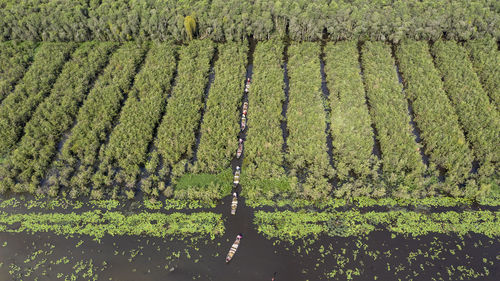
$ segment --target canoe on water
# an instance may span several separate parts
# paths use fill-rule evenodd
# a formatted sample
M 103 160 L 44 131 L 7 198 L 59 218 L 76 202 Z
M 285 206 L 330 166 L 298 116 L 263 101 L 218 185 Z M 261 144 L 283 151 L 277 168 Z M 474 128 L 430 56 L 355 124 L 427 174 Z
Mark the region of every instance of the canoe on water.
M 240 142 L 238 146 L 237 152 L 236 155 L 238 159 L 239 159 L 242 154 L 243 148 L 243 143 Z
M 231 205 L 231 214 L 234 215 L 235 215 L 238 203 L 238 201 L 236 193 L 232 195 L 234 196 L 233 197 Z
M 246 117 L 243 115 L 241 119 L 241 131 L 244 131 L 246 126 Z
M 244 102 L 243 107 L 243 115 L 246 115 L 248 108 L 248 102 Z
M 240 241 L 242 237 L 242 235 L 241 234 L 237 235 L 237 236 L 235 241 L 231 247 L 226 258 L 226 263 L 228 263 L 232 259 L 238 248 Z
M 239 183 L 240 174 L 240 170 L 238 169 L 237 169 L 234 175 L 233 185 L 234 183 L 234 185 L 238 185 Z

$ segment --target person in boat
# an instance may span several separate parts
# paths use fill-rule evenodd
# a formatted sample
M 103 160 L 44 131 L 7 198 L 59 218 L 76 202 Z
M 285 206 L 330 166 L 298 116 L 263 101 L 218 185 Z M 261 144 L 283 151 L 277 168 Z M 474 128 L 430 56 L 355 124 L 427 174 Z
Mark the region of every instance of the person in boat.
M 236 168 L 236 173 L 235 171 L 233 183 L 235 187 L 237 187 L 239 183 L 240 172 L 240 168 L 238 165 Z
M 244 102 L 243 107 L 243 116 L 246 116 L 247 115 L 248 103 L 249 102 Z
M 238 234 L 235 241 L 231 247 L 228 254 L 226 258 L 226 263 L 228 263 L 233 257 L 238 248 L 241 238 L 243 237 L 241 233 L 239 234 Z
M 241 122 L 241 131 L 243 131 L 245 129 L 246 125 L 246 116 L 244 115 L 242 115 Z
M 235 215 L 238 203 L 237 197 L 237 193 L 235 192 L 233 192 L 233 198 L 231 204 L 231 214 L 234 215 Z
M 250 78 L 247 78 L 247 81 L 245 87 L 245 92 L 248 93 L 250 85 Z

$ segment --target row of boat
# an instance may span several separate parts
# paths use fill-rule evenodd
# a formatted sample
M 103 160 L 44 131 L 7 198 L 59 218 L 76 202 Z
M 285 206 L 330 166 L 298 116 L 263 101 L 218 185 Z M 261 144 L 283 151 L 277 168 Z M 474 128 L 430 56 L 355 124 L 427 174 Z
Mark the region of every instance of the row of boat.
M 226 263 L 230 262 L 237 250 L 239 246 L 242 237 L 243 237 L 241 233 L 236 236 L 236 239 L 230 249 L 226 257 Z M 248 102 L 244 102 L 243 105 L 242 112 L 241 123 L 240 127 L 241 131 L 244 131 L 246 127 L 246 117 L 248 109 Z M 238 197 L 236 192 L 233 192 L 233 196 L 231 206 L 231 214 L 235 216 L 238 203 Z M 237 166 L 234 175 L 233 181 L 234 189 L 236 189 L 239 184 L 240 178 L 241 170 L 239 166 Z M 243 139 L 239 138 L 238 144 L 238 148 L 236 154 L 237 159 L 239 159 L 243 152 Z M 250 83 L 250 78 L 247 79 L 245 86 L 245 93 L 249 93 Z

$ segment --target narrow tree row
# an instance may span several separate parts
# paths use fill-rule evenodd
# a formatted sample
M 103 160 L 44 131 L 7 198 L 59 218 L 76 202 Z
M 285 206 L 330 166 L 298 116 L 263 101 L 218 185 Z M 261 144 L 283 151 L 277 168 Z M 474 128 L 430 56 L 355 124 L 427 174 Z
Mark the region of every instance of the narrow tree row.
M 281 41 L 273 40 L 258 43 L 254 55 L 254 63 L 251 90 L 248 95 L 248 101 L 251 108 L 248 113 L 248 127 L 247 140 L 245 143 L 245 174 L 251 178 L 267 179 L 284 175 L 282 147 L 284 141 L 280 127 L 280 123 L 283 118 L 281 114 L 282 109 L 282 105 L 285 100 L 282 63 L 284 45 Z
M 121 111 L 118 124 L 111 133 L 108 144 L 101 148 L 99 158 L 100 164 L 98 172 L 93 177 L 94 190 L 101 190 L 106 186 L 115 185 L 116 189 L 125 185 L 130 198 L 135 194 L 132 189 L 135 185 L 140 171 L 140 167 L 145 164 L 149 144 L 153 138 L 154 130 L 160 119 L 167 101 L 167 97 L 170 93 L 172 81 L 176 67 L 176 48 L 173 44 L 161 43 L 152 44 L 141 71 L 134 78 L 134 85 Z M 112 192 L 117 193 L 118 189 Z
M 88 194 L 91 179 L 96 164 L 99 149 L 106 138 L 113 125 L 113 121 L 119 112 L 122 102 L 130 88 L 132 80 L 146 52 L 146 46 L 132 42 L 124 45 L 114 53 L 103 73 L 96 82 L 78 113 L 77 122 L 70 135 L 64 144 L 61 155 L 55 165 L 60 169 L 59 183 L 71 188 L 70 196 L 74 197 L 82 193 Z M 94 197 L 103 196 L 99 189 L 95 191 Z
M 153 195 L 157 196 L 159 192 L 156 187 L 158 186 L 163 190 L 164 186 L 161 182 L 166 182 L 169 176 L 177 177 L 184 173 L 186 164 L 193 156 L 196 139 L 196 133 L 201 117 L 201 111 L 203 107 L 203 100 L 204 92 L 208 84 L 208 79 L 210 67 L 210 62 L 213 56 L 215 45 L 209 40 L 197 40 L 192 42 L 187 46 L 183 47 L 180 52 L 180 60 L 178 66 L 178 73 L 172 95 L 168 102 L 167 109 L 158 128 L 157 137 L 155 144 L 156 151 L 153 152 L 151 159 L 147 166 L 151 176 L 143 182 L 143 189 L 147 191 L 153 188 Z M 159 179 L 154 174 L 158 167 L 161 161 L 163 167 L 159 172 Z
M 79 104 L 84 100 L 93 81 L 104 66 L 111 51 L 117 46 L 113 43 L 97 43 L 89 42 L 81 45 L 74 53 L 71 60 L 66 63 L 49 96 L 39 105 L 30 121 L 26 125 L 24 129 L 25 133 L 16 149 L 10 155 L 7 162 L 2 167 L 1 174 L 4 179 L 3 184 L 17 192 L 24 191 L 34 192 L 39 185 L 48 167 L 53 156 L 56 152 L 57 146 L 64 132 L 68 130 L 73 123 L 77 113 Z M 57 195 L 57 189 L 51 190 L 51 195 Z
M 434 66 L 427 41 L 404 41 L 397 49 L 397 56 L 404 81 L 406 92 L 413 105 L 415 120 L 419 127 L 426 149 L 425 153 L 430 156 L 430 160 L 446 170 L 446 181 L 449 188 L 456 188 L 467 178 L 472 167 L 473 157 L 458 121 L 458 117 L 452 105 L 443 89 L 443 85 L 439 73 Z
M 484 89 L 488 94 L 492 102 L 496 107 L 497 111 L 500 110 L 500 53 L 498 50 L 497 43 L 495 39 L 491 37 L 485 37 L 487 38 L 472 40 L 466 42 L 466 47 L 469 53 L 470 59 Z
M 22 135 L 24 125 L 31 117 L 35 109 L 44 99 L 49 93 L 51 88 L 64 64 L 76 46 L 74 43 L 44 43 L 37 50 L 33 63 L 22 79 L 17 85 L 12 93 L 5 98 L 0 108 L 0 155 L 6 155 L 15 145 Z
M 247 62 L 248 42 L 243 44 L 230 42 L 218 46 L 219 58 L 215 65 L 215 79 L 211 87 L 207 101 L 206 110 L 201 128 L 201 138 L 197 154 L 197 161 L 194 168 L 195 172 L 203 172 L 216 173 L 228 167 L 233 156 L 237 148 L 237 137 L 239 129 L 240 110 L 243 93 L 243 84 L 245 77 L 245 67 Z
M 469 61 L 467 52 L 464 48 L 453 41 L 437 41 L 432 47 L 432 53 L 435 57 L 435 62 L 436 66 L 439 70 L 444 81 L 444 88 L 456 110 L 460 122 L 466 134 L 466 137 L 472 145 L 477 160 L 481 165 L 480 174 L 484 176 L 492 175 L 495 171 L 495 166 L 500 162 L 500 119 L 498 113 L 495 108 L 490 102 L 486 93 L 483 89 L 476 74 L 473 69 L 472 63 Z
M 0 43 L 0 102 L 12 91 L 16 82 L 24 75 L 32 61 L 36 48 L 37 44 L 29 41 L 25 42 L 8 41 Z
M 356 41 L 344 41 L 336 43 L 328 43 L 325 48 L 325 70 L 330 94 L 329 99 L 331 111 L 331 133 L 336 174 L 340 182 L 347 182 L 355 178 L 359 179 L 358 183 L 364 186 L 351 190 L 346 186 L 338 191 L 343 194 L 336 194 L 342 197 L 345 193 L 364 194 L 369 183 L 368 178 L 375 173 L 374 168 L 376 156 L 372 154 L 374 143 L 374 135 L 371 126 L 371 118 L 366 103 L 365 93 L 359 65 L 359 55 Z
M 333 174 L 333 170 L 330 165 L 326 142 L 326 115 L 321 93 L 320 52 L 320 45 L 308 41 L 307 43 L 294 43 L 289 48 L 288 73 L 290 78 L 289 87 L 289 102 L 287 112 L 287 126 L 289 133 L 287 140 L 288 152 L 286 159 L 290 167 L 292 176 L 297 176 L 301 184 L 300 196 L 315 200 L 325 198 L 329 195 L 332 187 L 328 180 Z
M 258 200 L 264 197 L 270 200 L 276 199 L 275 195 L 289 196 L 291 192 L 286 192 L 284 187 L 288 180 L 285 175 L 283 146 L 284 140 L 280 126 L 283 120 L 282 111 L 286 98 L 284 90 L 285 85 L 283 63 L 284 45 L 282 41 L 274 40 L 258 42 L 254 54 L 254 61 L 251 88 L 248 94 L 249 109 L 248 114 L 248 129 L 244 146 L 243 177 L 244 185 L 243 192 L 248 204 L 254 199 Z
M 390 46 L 381 42 L 366 42 L 362 49 L 362 66 L 363 66 L 368 100 L 369 100 L 371 114 L 377 131 L 377 137 L 381 147 L 383 166 L 383 171 L 388 182 L 393 185 L 403 183 L 409 186 L 418 184 L 425 167 L 422 161 L 418 146 L 413 135 L 409 117 L 407 100 L 402 92 L 402 87 L 399 83 L 394 63 L 394 59 L 392 58 Z

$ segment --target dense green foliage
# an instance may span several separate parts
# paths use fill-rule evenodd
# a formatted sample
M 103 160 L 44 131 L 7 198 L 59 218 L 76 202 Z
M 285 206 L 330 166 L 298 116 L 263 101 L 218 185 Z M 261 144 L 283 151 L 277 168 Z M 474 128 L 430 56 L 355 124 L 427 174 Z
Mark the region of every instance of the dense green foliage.
M 249 107 L 247 124 L 248 128 L 244 151 L 244 156 L 242 178 L 245 186 L 243 193 L 248 203 L 253 200 L 259 200 L 264 197 L 270 200 L 278 194 L 286 196 L 290 193 L 288 180 L 285 176 L 283 146 L 284 140 L 280 126 L 283 119 L 282 112 L 285 100 L 283 59 L 284 43 L 275 39 L 258 43 L 253 54 L 254 58 L 251 88 L 248 94 Z
M 77 117 L 77 122 L 70 135 L 65 142 L 58 160 L 55 165 L 60 171 L 57 184 L 61 184 L 72 189 L 72 197 L 77 196 L 80 192 L 88 193 L 91 181 L 97 160 L 98 153 L 102 143 L 106 140 L 107 135 L 112 128 L 114 119 L 118 114 L 123 100 L 130 89 L 133 77 L 146 52 L 146 46 L 131 42 L 124 45 L 113 54 L 108 65 L 98 79 L 79 111 Z M 95 189 L 94 198 L 102 196 L 101 190 Z
M 12 90 L 16 82 L 24 75 L 34 56 L 37 44 L 32 42 L 23 42 L 9 41 L 0 43 L 0 101 L 2 101 Z
M 494 105 L 490 103 L 487 93 L 483 89 L 470 61 L 466 49 L 453 41 L 438 41 L 432 47 L 432 52 L 435 57 L 435 63 L 443 78 L 445 91 L 454 106 L 467 139 L 471 143 L 476 159 L 480 163 L 479 174 L 482 177 L 488 177 L 495 174 L 498 178 L 498 171 L 500 163 L 500 121 L 499 114 Z M 483 179 L 485 182 L 489 179 Z
M 372 153 L 374 146 L 374 139 L 370 116 L 367 107 L 363 82 L 360 74 L 359 57 L 356 41 L 345 41 L 336 43 L 328 43 L 325 47 L 325 70 L 328 88 L 330 92 L 329 103 L 331 110 L 330 120 L 331 124 L 330 129 L 332 138 L 333 154 L 337 177 L 342 185 L 340 189 L 336 191 L 336 196 L 341 197 L 358 196 L 363 194 L 368 195 L 371 191 L 369 185 L 377 176 L 375 163 L 377 159 Z
M 280 125 L 282 118 L 282 105 L 285 100 L 282 63 L 283 53 L 283 43 L 276 40 L 272 40 L 258 43 L 254 52 L 254 61 L 251 88 L 248 94 L 249 109 L 248 114 L 248 126 L 247 141 L 245 142 L 244 167 L 244 172 L 249 178 L 266 179 L 280 177 L 284 175 L 282 146 L 284 142 Z
M 31 233 L 46 232 L 52 232 L 59 235 L 88 235 L 93 237 L 97 240 L 101 239 L 104 235 L 140 235 L 156 237 L 174 237 L 185 238 L 189 236 L 209 236 L 213 239 L 217 236 L 222 235 L 225 230 L 221 215 L 209 212 L 202 212 L 190 214 L 176 213 L 169 214 L 141 212 L 134 214 L 126 214 L 115 211 L 106 211 L 94 210 L 81 213 L 43 213 L 11 214 L 4 212 L 0 212 L 0 231 L 5 232 L 27 232 Z M 19 227 L 12 227 L 17 224 Z
M 38 106 L 31 119 L 24 128 L 25 133 L 17 147 L 10 155 L 7 162 L 2 166 L 1 173 L 4 178 L 3 188 L 9 187 L 17 192 L 28 191 L 33 192 L 37 189 L 47 170 L 55 153 L 59 142 L 64 134 L 74 122 L 80 104 L 85 98 L 94 80 L 107 61 L 109 54 L 117 45 L 113 43 L 98 43 L 90 42 L 82 44 L 73 54 L 71 59 L 64 67 L 53 87 L 49 96 Z M 57 195 L 57 187 L 51 191 L 51 195 Z M 12 186 L 16 181 L 16 187 Z
M 310 236 L 327 235 L 333 237 L 338 236 L 345 237 L 363 235 L 382 228 L 398 234 L 417 236 L 433 233 L 456 233 L 460 235 L 464 235 L 470 232 L 482 234 L 491 237 L 500 235 L 500 212 L 483 211 L 445 212 L 429 214 L 405 211 L 373 212 L 361 213 L 357 211 L 333 212 L 296 212 L 288 211 L 276 212 L 256 211 L 254 222 L 259 232 L 270 238 L 277 238 L 291 241 Z
M 196 40 L 181 48 L 175 83 L 172 94 L 168 101 L 166 111 L 158 128 L 155 144 L 155 148 L 146 167 L 150 175 L 148 179 L 144 181 L 142 187 L 144 191 L 158 197 L 158 185 L 163 185 L 160 191 L 165 189 L 162 182 L 166 182 L 169 176 L 176 177 L 181 176 L 185 171 L 186 163 L 193 157 L 196 133 L 200 123 L 204 92 L 207 86 L 211 59 L 214 51 L 214 44 L 208 40 Z M 159 178 L 156 174 L 159 166 L 164 166 L 158 173 Z
M 173 197 L 176 200 L 182 200 L 190 202 L 193 201 L 198 201 L 204 204 L 204 206 L 210 206 L 219 199 L 230 194 L 232 187 L 232 179 L 233 177 L 232 170 L 228 168 L 221 172 L 216 174 L 203 173 L 195 174 L 190 173 L 184 175 L 177 179 L 176 179 Z
M 333 176 L 334 171 L 330 165 L 326 142 L 326 114 L 321 91 L 320 54 L 320 48 L 319 44 L 308 42 L 298 44 L 294 43 L 289 48 L 288 72 L 290 80 L 289 85 L 289 102 L 286 116 L 289 135 L 287 139 L 288 151 L 286 161 L 290 168 L 291 176 L 296 176 L 301 184 L 300 190 L 298 192 L 301 197 L 317 200 L 328 196 L 333 186 L 327 180 Z
M 426 168 L 419 153 L 419 148 L 412 133 L 407 101 L 398 80 L 393 57 L 392 59 L 390 46 L 381 42 L 366 42 L 362 49 L 362 64 L 366 86 L 366 90 L 371 112 L 382 154 L 383 173 L 389 184 L 394 185 L 404 184 L 411 187 L 422 184 L 421 177 Z
M 134 193 L 133 189 L 140 173 L 140 167 L 145 164 L 149 144 L 152 140 L 155 126 L 159 123 L 166 101 L 166 97 L 170 93 L 171 83 L 176 68 L 175 47 L 171 44 L 152 44 L 141 70 L 134 78 L 134 84 L 121 111 L 118 124 L 113 130 L 106 145 L 101 148 L 99 158 L 100 163 L 98 172 L 93 177 L 93 183 L 94 189 L 98 189 L 115 184 L 114 194 L 118 192 L 117 188 L 125 185 L 130 198 Z
M 219 172 L 230 166 L 230 161 L 234 155 L 238 145 L 237 137 L 239 129 L 240 112 L 246 69 L 248 46 L 247 42 L 243 43 L 229 43 L 218 45 L 218 59 L 214 66 L 215 78 L 211 86 L 206 103 L 206 109 L 200 131 L 201 137 L 197 153 L 197 160 L 194 167 L 194 172 L 205 172 L 214 173 Z
M 426 40 L 444 38 L 464 40 L 490 34 L 498 38 L 500 34 L 498 1 L 490 0 L 414 0 L 380 1 L 360 0 L 356 1 L 344 0 L 329 0 L 307 1 L 285 0 L 280 1 L 268 0 L 256 1 L 252 0 L 208 1 L 195 0 L 157 1 L 106 0 L 94 1 L 77 0 L 73 1 L 47 0 L 3 0 L 0 4 L 0 39 L 67 41 L 103 40 L 184 40 L 190 37 L 185 28 L 185 15 L 192 15 L 197 24 L 195 35 L 216 40 L 239 40 L 251 34 L 259 40 L 268 39 L 273 33 L 283 37 L 287 31 L 293 40 L 314 40 L 321 39 L 325 28 L 329 38 L 334 40 L 345 39 L 399 40 L 406 37 Z
M 474 68 L 479 78 L 484 89 L 489 95 L 492 102 L 496 107 L 498 112 L 500 109 L 500 53 L 495 39 L 490 37 L 480 39 L 472 40 L 465 43 L 467 49 Z
M 51 88 L 64 64 L 72 51 L 77 45 L 73 43 L 43 43 L 37 50 L 33 63 L 22 79 L 16 86 L 13 92 L 5 98 L 0 109 L 0 155 L 5 155 L 12 149 L 23 134 L 23 128 L 26 122 L 30 119 L 36 108 L 50 92 Z
M 440 75 L 434 66 L 427 42 L 419 41 L 407 41 L 397 47 L 397 56 L 405 87 L 405 91 L 412 103 L 416 122 L 420 130 L 425 146 L 425 154 L 430 156 L 430 161 L 445 169 L 446 185 L 447 192 L 453 189 L 454 195 L 461 195 L 460 191 L 455 189 L 468 178 L 472 165 L 473 156 L 459 124 L 457 115 L 444 90 Z

